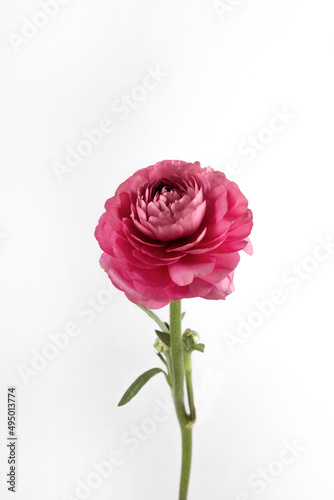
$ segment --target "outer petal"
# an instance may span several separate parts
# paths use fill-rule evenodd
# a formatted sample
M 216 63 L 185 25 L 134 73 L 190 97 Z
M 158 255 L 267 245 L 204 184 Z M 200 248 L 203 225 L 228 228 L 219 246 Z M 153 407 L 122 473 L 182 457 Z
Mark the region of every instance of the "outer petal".
M 164 301 L 156 300 L 150 296 L 148 297 L 142 294 L 136 290 L 134 281 L 132 280 L 118 261 L 104 253 L 101 257 L 100 260 L 101 267 L 107 272 L 110 279 L 116 288 L 124 292 L 128 299 L 136 304 L 139 304 L 147 308 L 156 309 L 160 308 L 168 304 L 170 301 L 167 296 Z
M 178 262 L 169 266 L 169 273 L 171 278 L 176 284 L 180 286 L 184 286 L 192 283 L 195 277 L 199 277 L 204 276 L 210 274 L 213 270 L 215 266 L 215 260 L 211 258 L 212 259 L 198 259 L 192 256 L 189 256 L 182 259 Z

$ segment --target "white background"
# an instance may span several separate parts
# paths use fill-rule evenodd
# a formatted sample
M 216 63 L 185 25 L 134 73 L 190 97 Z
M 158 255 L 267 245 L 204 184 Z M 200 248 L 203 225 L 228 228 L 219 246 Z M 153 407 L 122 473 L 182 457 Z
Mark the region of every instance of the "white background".
M 1 297 L 0 498 L 14 498 L 6 489 L 7 458 L 6 439 L 6 388 L 15 384 L 18 398 L 18 465 L 17 500 L 74 500 L 78 483 L 95 471 L 93 462 L 105 462 L 113 451 L 119 451 L 123 462 L 86 498 L 128 500 L 177 499 L 180 452 L 179 430 L 175 416 L 155 408 L 169 396 L 163 376 L 156 376 L 129 405 L 117 409 L 117 403 L 126 388 L 141 372 L 160 364 L 152 347 L 155 324 L 120 293 L 116 293 L 98 263 L 100 249 L 92 234 L 106 199 L 112 195 L 118 184 L 138 169 L 164 159 L 197 160 L 227 173 L 242 188 L 254 213 L 253 256 L 243 255 L 235 277 L 236 292 L 225 301 L 186 300 L 182 302 L 187 314 L 183 325 L 197 330 L 206 346 L 205 354 L 194 353 L 194 372 L 198 417 L 194 430 L 194 454 L 189 500 L 292 500 L 310 500 L 333 497 L 334 406 L 333 401 L 333 244 L 319 253 L 319 239 L 334 241 L 332 196 L 333 142 L 333 10 L 332 1 L 288 0 L 229 0 L 216 7 L 211 0 L 66 1 L 53 16 L 40 14 L 42 7 L 36 0 L 1 0 L 1 85 L 2 123 L 0 219 Z M 55 162 L 65 164 L 66 152 L 84 139 L 83 130 L 92 131 L 107 117 L 115 128 L 74 167 L 57 177 Z M 64 331 L 72 321 L 80 328 L 63 349 L 48 351 L 50 335 Z M 152 90 L 138 90 L 147 74 L 158 67 L 163 75 Z M 24 377 L 21 370 L 32 369 L 33 357 L 44 350 L 56 356 Z M 262 493 L 248 482 L 262 467 L 270 471 Z M 278 463 L 285 447 L 295 441 L 299 450 L 291 464 Z M 290 115 L 279 132 L 265 131 L 278 111 Z M 274 289 L 281 290 L 281 304 L 267 305 L 267 317 L 258 312 L 258 303 L 271 300 Z M 116 100 L 132 92 L 132 109 L 115 112 Z M 245 143 L 260 134 L 260 150 L 245 154 Z M 144 429 L 136 444 L 121 442 L 137 427 Z M 167 308 L 159 312 L 167 319 Z M 29 22 L 45 25 L 32 28 Z

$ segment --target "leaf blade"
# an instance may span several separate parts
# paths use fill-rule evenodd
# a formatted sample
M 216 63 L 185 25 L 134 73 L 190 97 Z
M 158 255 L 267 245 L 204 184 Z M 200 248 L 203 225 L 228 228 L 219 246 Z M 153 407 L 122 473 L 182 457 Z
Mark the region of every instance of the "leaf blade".
M 168 347 L 170 347 L 170 334 L 166 332 L 158 331 L 160 330 L 155 330 L 155 332 L 159 339 Z
M 145 312 L 150 317 L 157 323 L 161 330 L 165 332 L 166 333 L 168 333 L 168 328 L 165 323 L 161 320 L 160 319 L 153 311 L 138 304 L 136 305 Z
M 159 373 L 163 373 L 167 379 L 167 374 L 160 368 L 154 368 L 145 372 L 136 379 L 125 392 L 118 404 L 118 406 L 122 406 L 128 403 L 152 377 Z
M 165 359 L 160 352 L 155 353 L 157 354 L 157 355 L 165 365 L 167 368 L 168 370 L 168 366 L 167 363 Z

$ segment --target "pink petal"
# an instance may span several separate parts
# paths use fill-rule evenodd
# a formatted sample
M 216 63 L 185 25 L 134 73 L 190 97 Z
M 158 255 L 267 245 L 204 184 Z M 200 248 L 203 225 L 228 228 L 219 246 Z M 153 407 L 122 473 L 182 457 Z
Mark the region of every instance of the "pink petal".
M 167 247 L 166 252 L 182 251 L 186 251 L 198 244 L 204 237 L 206 233 L 207 229 L 205 226 L 204 228 L 197 236 L 196 234 L 196 238 L 187 238 L 184 243 L 178 242 L 180 243 L 174 243 Z
M 178 263 L 173 264 L 168 267 L 170 276 L 175 283 L 180 286 L 184 286 L 189 284 L 193 281 L 195 277 L 198 277 L 209 274 L 214 268 L 216 262 L 212 259 L 208 260 L 198 259 L 191 256 L 187 256 L 179 261 Z
M 164 257 L 160 259 L 160 258 L 150 256 L 136 249 L 133 249 L 132 252 L 133 256 L 135 257 L 141 262 L 155 266 L 168 265 L 174 263 L 176 263 L 182 256 L 181 254 L 178 258 L 176 255 L 176 257 L 169 253 L 170 257 L 164 256 Z
M 248 255 L 252 256 L 253 254 L 253 246 L 249 238 L 246 238 L 247 245 L 246 243 L 246 245 L 243 249 Z

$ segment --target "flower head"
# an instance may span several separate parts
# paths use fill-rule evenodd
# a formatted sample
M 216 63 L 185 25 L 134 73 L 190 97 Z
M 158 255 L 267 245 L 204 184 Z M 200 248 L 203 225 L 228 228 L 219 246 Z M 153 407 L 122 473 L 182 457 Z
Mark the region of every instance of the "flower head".
M 182 298 L 201 297 L 208 299 L 223 299 L 234 290 L 233 281 L 233 272 L 239 261 L 239 251 L 243 249 L 251 253 L 251 247 L 248 238 L 252 228 L 252 214 L 248 207 L 248 202 L 236 184 L 226 179 L 224 174 L 209 167 L 203 169 L 198 162 L 188 163 L 182 161 L 166 160 L 138 171 L 118 187 L 114 196 L 105 202 L 105 210 L 94 233 L 103 251 L 100 262 L 115 286 L 124 292 L 132 302 L 155 309 Z

